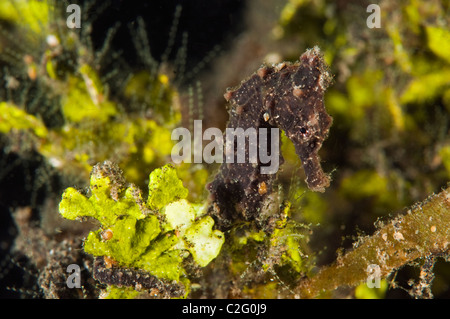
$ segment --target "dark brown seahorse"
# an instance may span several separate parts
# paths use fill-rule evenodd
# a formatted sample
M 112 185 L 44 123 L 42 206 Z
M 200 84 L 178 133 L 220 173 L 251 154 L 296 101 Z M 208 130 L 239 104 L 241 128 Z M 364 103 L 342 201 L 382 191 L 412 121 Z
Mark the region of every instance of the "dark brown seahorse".
M 263 66 L 236 88 L 228 89 L 224 96 L 229 103 L 229 118 L 228 128 L 241 128 L 245 130 L 252 127 L 257 128 L 277 128 L 282 129 L 295 146 L 295 150 L 301 161 L 306 177 L 307 186 L 314 191 L 323 192 L 330 183 L 330 177 L 322 171 L 318 152 L 327 136 L 333 119 L 326 112 L 323 100 L 325 90 L 332 80 L 318 46 L 306 51 L 296 63 L 285 62 L 270 66 Z M 257 220 L 264 207 L 270 204 L 270 195 L 276 191 L 274 187 L 278 174 L 261 174 L 262 163 L 258 157 L 258 163 L 226 163 L 226 150 L 224 150 L 224 161 L 214 179 L 207 187 L 210 192 L 210 202 L 209 212 L 214 218 L 220 230 L 227 230 L 237 221 L 248 221 Z M 284 160 L 279 150 L 270 150 L 279 152 L 279 164 L 283 164 Z M 246 155 L 248 154 L 249 143 L 248 137 L 245 144 Z M 259 228 L 265 228 L 260 223 Z M 268 134 L 270 144 L 270 133 Z

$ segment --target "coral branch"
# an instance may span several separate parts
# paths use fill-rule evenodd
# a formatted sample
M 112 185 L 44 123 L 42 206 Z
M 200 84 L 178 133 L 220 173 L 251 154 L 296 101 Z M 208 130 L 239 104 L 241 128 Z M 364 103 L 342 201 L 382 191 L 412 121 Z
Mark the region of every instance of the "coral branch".
M 301 298 L 313 298 L 318 296 L 321 292 L 330 291 L 342 286 L 354 286 L 366 280 L 370 274 L 367 271 L 369 265 L 379 265 L 381 277 L 385 277 L 402 266 L 417 259 L 448 252 L 450 245 L 450 186 L 437 195 L 433 195 L 421 203 L 415 205 L 403 216 L 397 217 L 377 230 L 374 235 L 366 238 L 350 252 L 337 259 L 335 263 L 322 269 L 313 277 L 305 280 L 298 287 L 297 291 Z

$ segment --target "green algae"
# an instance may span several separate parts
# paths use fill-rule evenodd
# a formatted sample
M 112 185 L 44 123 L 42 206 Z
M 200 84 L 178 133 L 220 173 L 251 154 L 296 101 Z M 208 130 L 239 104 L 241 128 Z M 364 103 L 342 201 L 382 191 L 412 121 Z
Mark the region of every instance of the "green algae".
M 224 236 L 222 232 L 213 229 L 214 223 L 213 219 L 205 214 L 204 210 L 183 199 L 188 195 L 188 190 L 184 187 L 173 166 L 169 165 L 154 170 L 150 175 L 148 201 L 143 201 L 140 191 L 133 185 L 125 186 L 119 169 L 111 163 L 106 162 L 101 165 L 95 166 L 90 179 L 90 195 L 86 196 L 73 188 L 66 189 L 59 205 L 59 211 L 64 218 L 72 220 L 82 220 L 88 217 L 98 220 L 102 226 L 97 230 L 89 233 L 83 244 L 85 252 L 95 256 L 105 256 L 113 260 L 121 267 L 144 270 L 161 279 L 180 281 L 186 276 L 182 262 L 190 253 L 194 261 L 201 267 L 208 265 L 219 253 L 224 242 Z M 105 230 L 109 235 L 105 236 Z

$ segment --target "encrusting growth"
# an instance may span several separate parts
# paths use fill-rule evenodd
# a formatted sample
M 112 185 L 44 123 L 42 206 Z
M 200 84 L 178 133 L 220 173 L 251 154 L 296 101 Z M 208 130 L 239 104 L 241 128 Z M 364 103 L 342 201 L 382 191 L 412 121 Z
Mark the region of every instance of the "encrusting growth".
M 371 236 L 363 239 L 361 243 L 351 251 L 339 258 L 334 264 L 323 268 L 313 277 L 302 282 L 299 286 L 297 291 L 301 298 L 313 298 L 324 292 L 331 291 L 341 286 L 354 286 L 367 280 L 369 274 L 367 272 L 368 266 L 373 265 L 379 267 L 381 278 L 385 278 L 395 270 L 417 259 L 422 258 L 428 259 L 434 256 L 448 256 L 450 245 L 450 187 L 436 195 L 432 195 L 425 201 L 414 206 L 403 216 L 399 216 L 380 228 Z M 421 287 L 421 291 L 426 289 Z

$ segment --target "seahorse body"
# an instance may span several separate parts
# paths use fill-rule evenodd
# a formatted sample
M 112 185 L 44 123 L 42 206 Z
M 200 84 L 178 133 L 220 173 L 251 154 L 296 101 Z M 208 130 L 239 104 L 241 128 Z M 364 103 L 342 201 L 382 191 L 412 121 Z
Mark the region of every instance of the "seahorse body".
M 327 114 L 323 101 L 324 92 L 332 80 L 319 49 L 315 47 L 306 51 L 296 63 L 283 62 L 272 66 L 263 66 L 236 88 L 228 89 L 224 96 L 230 105 L 229 111 L 230 117 L 227 127 L 247 129 L 274 128 L 282 129 L 295 146 L 296 152 L 301 160 L 306 177 L 306 183 L 311 190 L 323 192 L 330 182 L 330 178 L 321 168 L 318 152 L 327 136 L 333 119 Z M 261 168 L 265 165 L 258 159 L 258 163 L 227 163 L 224 151 L 224 161 L 215 178 L 208 186 L 211 196 L 210 212 L 215 218 L 220 229 L 227 229 L 237 220 L 254 221 L 269 202 L 268 198 L 274 191 L 274 184 L 278 174 L 261 174 Z M 270 150 L 279 152 L 279 164 L 283 163 L 283 158 L 279 150 Z M 246 155 L 250 146 L 247 138 L 245 145 Z

